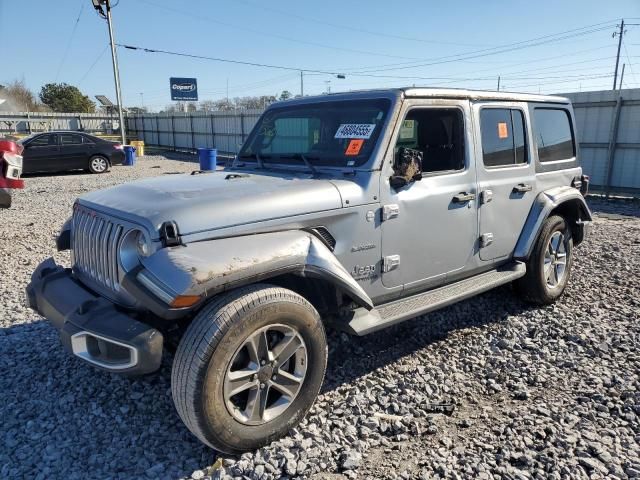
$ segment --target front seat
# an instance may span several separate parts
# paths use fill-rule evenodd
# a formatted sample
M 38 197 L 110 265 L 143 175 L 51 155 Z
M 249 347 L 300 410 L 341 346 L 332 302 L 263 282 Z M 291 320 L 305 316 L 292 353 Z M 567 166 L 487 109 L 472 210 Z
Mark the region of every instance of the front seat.
M 439 116 L 428 117 L 426 121 L 420 122 L 418 126 L 418 143 L 424 152 L 423 165 L 423 172 L 429 172 L 451 170 L 455 168 L 454 161 L 454 145 L 451 141 L 448 134 L 442 118 Z

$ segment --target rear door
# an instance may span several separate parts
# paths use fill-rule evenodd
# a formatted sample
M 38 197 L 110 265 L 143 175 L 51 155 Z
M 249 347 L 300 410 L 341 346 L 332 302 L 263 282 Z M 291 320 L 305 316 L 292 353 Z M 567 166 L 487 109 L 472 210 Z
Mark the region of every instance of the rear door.
M 23 173 L 45 171 L 51 171 L 60 170 L 59 165 L 59 157 L 58 134 L 42 134 L 32 139 L 25 147 L 23 154 Z
M 515 102 L 503 103 L 484 103 L 475 103 L 473 108 L 476 127 L 477 174 L 479 197 L 480 259 L 484 261 L 499 261 L 507 258 L 512 254 L 536 195 L 535 169 L 531 147 L 530 134 L 531 130 L 526 103 Z
M 88 165 L 88 144 L 83 143 L 83 138 L 81 135 L 73 133 L 63 133 L 59 135 L 60 139 L 60 162 L 61 168 L 66 170 L 75 169 L 85 169 Z

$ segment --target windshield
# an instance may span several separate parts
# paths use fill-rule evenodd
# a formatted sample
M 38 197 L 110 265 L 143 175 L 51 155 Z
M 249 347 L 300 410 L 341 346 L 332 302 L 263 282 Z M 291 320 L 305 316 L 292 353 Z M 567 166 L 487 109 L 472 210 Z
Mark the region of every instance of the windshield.
M 374 148 L 385 122 L 391 102 L 387 99 L 368 99 L 362 100 L 323 102 L 311 104 L 276 107 L 266 112 L 260 119 L 238 155 L 242 160 L 255 160 L 262 164 L 271 162 L 300 164 L 301 158 L 316 166 L 357 167 L 367 162 Z

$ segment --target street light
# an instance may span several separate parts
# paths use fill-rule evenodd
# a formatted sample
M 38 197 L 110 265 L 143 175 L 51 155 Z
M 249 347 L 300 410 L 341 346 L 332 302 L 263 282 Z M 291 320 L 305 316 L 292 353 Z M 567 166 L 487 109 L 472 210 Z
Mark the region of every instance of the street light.
M 122 145 L 126 145 L 126 139 L 124 118 L 121 94 L 119 71 L 112 25 L 111 12 L 111 0 L 92 0 L 93 6 L 101 17 L 107 20 L 110 40 L 112 59 L 114 77 L 116 93 L 116 98 L 119 115 L 121 138 Z M 106 9 L 106 15 L 103 9 L 101 5 L 105 5 Z

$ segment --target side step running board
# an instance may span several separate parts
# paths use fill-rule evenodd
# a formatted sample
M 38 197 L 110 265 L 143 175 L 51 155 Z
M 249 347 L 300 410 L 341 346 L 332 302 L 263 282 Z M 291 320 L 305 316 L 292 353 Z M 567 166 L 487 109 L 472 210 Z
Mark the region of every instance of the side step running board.
M 354 311 L 354 315 L 347 325 L 348 331 L 361 336 L 417 316 L 431 312 L 505 284 L 524 276 L 526 269 L 524 263 L 515 262 L 493 270 L 460 281 L 399 300 L 380 305 L 371 311 L 361 308 Z

